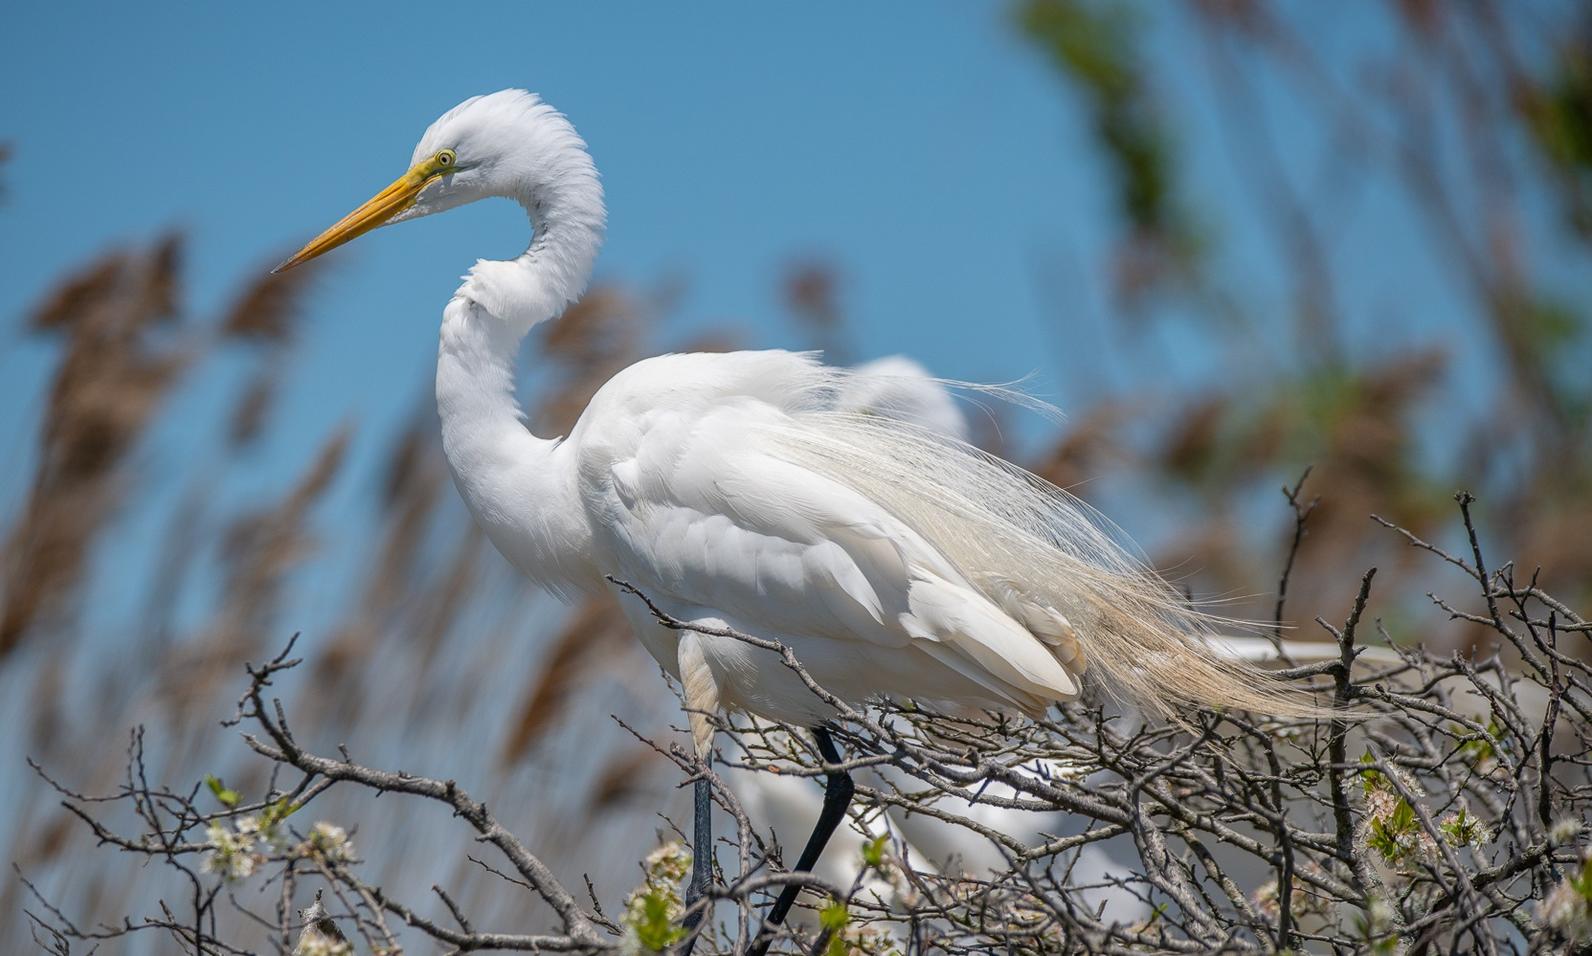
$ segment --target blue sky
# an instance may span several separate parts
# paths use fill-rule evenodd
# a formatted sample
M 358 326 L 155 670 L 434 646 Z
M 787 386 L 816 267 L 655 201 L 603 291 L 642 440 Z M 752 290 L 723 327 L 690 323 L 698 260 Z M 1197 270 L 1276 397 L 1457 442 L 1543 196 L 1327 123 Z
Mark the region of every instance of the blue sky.
M 247 13 L 227 6 L 168 11 L 107 8 L 92 26 L 33 5 L 18 15 L 40 21 L 9 31 L 2 76 L 33 95 L 9 98 L 2 125 L 16 147 L 5 229 L 20 239 L 3 263 L 6 312 L 27 304 L 44 282 L 89 252 L 175 224 L 191 229 L 195 301 L 202 306 L 247 271 L 311 234 L 392 177 L 431 118 L 467 95 L 511 85 L 529 86 L 570 115 L 592 146 L 608 187 L 613 222 L 600 273 L 635 282 L 682 274 L 692 283 L 684 314 L 708 323 L 727 319 L 773 330 L 775 279 L 792 255 L 818 254 L 846 262 L 854 312 L 868 317 L 868 347 L 880 351 L 913 345 L 972 370 L 1005 362 L 966 363 L 969 342 L 1034 323 L 1031 252 L 1087 209 L 1095 184 L 1069 167 L 1069 137 L 1082 135 L 1069 120 L 1049 73 L 991 8 L 942 5 L 936 15 L 908 19 L 880 4 L 830 18 L 710 5 L 688 7 L 568 5 L 535 9 L 474 4 L 406 21 L 389 6 Z M 358 343 L 367 365 L 402 363 L 424 354 L 440 307 L 460 271 L 479 255 L 510 255 L 524 246 L 525 225 L 507 205 L 481 207 L 362 242 L 323 299 L 309 353 Z
M 1098 243 L 1105 228 L 1097 184 L 1071 156 L 1085 153 L 1052 76 L 993 7 L 945 4 L 917 18 L 885 5 L 834 6 L 829 16 L 727 5 L 466 5 L 409 16 L 389 5 L 107 7 L 92 14 L 33 4 L 14 12 L 0 58 L 0 75 L 17 95 L 0 108 L 0 132 L 16 149 L 0 219 L 0 314 L 19 318 L 51 280 L 92 254 L 179 225 L 191 234 L 187 272 L 195 310 L 219 307 L 234 286 L 390 180 L 431 118 L 468 95 L 513 85 L 533 88 L 569 115 L 590 142 L 608 187 L 612 226 L 598 274 L 643 286 L 680 277 L 689 288 L 671 332 L 733 323 L 752 345 L 805 345 L 780 306 L 778 281 L 792 258 L 819 257 L 844 264 L 845 298 L 866 355 L 908 350 L 947 376 L 1015 378 L 1049 364 L 1036 276 L 1039 251 L 1057 243 Z M 440 306 L 474 257 L 512 255 L 524 247 L 527 227 L 510 204 L 487 204 L 370 237 L 343 252 L 343 266 L 322 291 L 284 391 L 303 403 L 285 414 L 347 413 L 367 422 L 415 399 L 429 374 Z M 0 450 L 23 451 L 50 351 L 8 340 L 0 357 L 7 401 L 0 413 Z
M 1034 389 L 1069 409 L 1085 406 L 1103 391 L 1213 373 L 1213 350 L 1180 329 L 1140 360 L 1102 349 L 1114 203 L 1083 113 L 1048 65 L 1019 37 L 1004 4 L 693 4 L 459 4 L 409 8 L 390 4 L 24 5 L 11 13 L 0 46 L 0 136 L 14 147 L 0 219 L 0 313 L 12 329 L 51 281 L 95 253 L 179 227 L 188 231 L 188 304 L 201 315 L 401 171 L 426 124 L 465 96 L 510 86 L 527 86 L 568 114 L 589 142 L 606 182 L 611 226 L 598 275 L 643 288 L 682 279 L 688 292 L 670 317 L 671 342 L 707 327 L 735 326 L 749 346 L 808 346 L 782 307 L 779 282 L 793 259 L 838 262 L 859 358 L 905 351 L 946 377 L 1003 382 L 1035 373 Z M 378 232 L 335 254 L 343 261 L 320 290 L 283 384 L 276 430 L 239 481 L 242 496 L 279 488 L 339 421 L 363 427 L 354 464 L 368 463 L 395 422 L 427 399 L 441 305 L 475 257 L 506 257 L 524 249 L 528 229 L 515 206 L 498 202 Z M 1355 189 L 1330 225 L 1353 323 L 1387 349 L 1430 334 L 1462 308 L 1415 240 L 1419 227 L 1374 179 Z M 1221 135 L 1199 48 L 1184 17 L 1155 7 L 1149 54 L 1188 85 L 1162 91 L 1187 153 L 1192 194 L 1218 227 L 1223 265 L 1257 300 L 1283 303 L 1278 257 L 1261 231 L 1225 228 L 1254 192 Z M 0 338 L 0 500 L 9 503 L 26 487 L 33 430 L 54 352 L 9 332 Z M 223 368 L 197 376 L 180 399 L 184 413 L 152 437 L 150 458 L 177 454 L 220 421 L 217 398 L 236 385 Z M 1283 159 L 1305 184 L 1332 173 L 1341 161 L 1285 108 L 1275 110 Z M 1304 10 L 1308 33 L 1330 63 L 1334 49 L 1362 43 L 1374 23 Z M 332 507 L 352 505 L 369 488 L 343 482 Z

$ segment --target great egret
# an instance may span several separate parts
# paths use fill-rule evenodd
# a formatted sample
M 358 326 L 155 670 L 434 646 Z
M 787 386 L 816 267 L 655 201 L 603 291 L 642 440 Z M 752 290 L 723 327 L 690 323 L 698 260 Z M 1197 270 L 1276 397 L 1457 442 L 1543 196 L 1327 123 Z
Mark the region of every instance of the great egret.
M 606 226 L 603 191 L 586 145 L 565 117 L 527 91 L 507 90 L 466 100 L 430 124 L 401 176 L 277 267 L 290 269 L 382 225 L 428 216 L 486 197 L 511 198 L 525 208 L 535 235 L 525 253 L 507 261 L 477 261 L 443 311 L 435 386 L 445 453 L 462 498 L 491 541 L 520 571 L 558 594 L 604 588 L 607 574 L 631 583 L 668 615 L 704 630 L 671 630 L 635 601 L 626 610 L 640 641 L 684 689 L 695 747 L 704 761 L 711 755 L 711 712 L 728 707 L 810 727 L 831 766 L 840 758 L 822 724 L 833 712 L 779 656 L 722 633 L 728 628 L 784 643 L 818 684 L 847 702 L 894 695 L 951 706 L 1039 712 L 1076 695 L 1088 668 L 1144 708 L 1167 713 L 1186 703 L 1305 712 L 1252 669 L 1215 659 L 1202 648 L 1207 619 L 1116 545 L 1075 499 L 1014 466 L 890 417 L 848 413 L 834 406 L 850 377 L 807 354 L 773 351 L 665 355 L 638 362 L 610 379 L 565 438 L 536 438 L 525 428 L 513 387 L 517 347 L 532 326 L 556 316 L 585 289 Z M 809 868 L 850 801 L 850 779 L 837 770 L 830 778 L 826 811 L 797 864 Z M 698 865 L 692 894 L 706 886 L 706 782 L 697 785 Z M 768 916 L 777 925 L 797 889 L 790 885 Z

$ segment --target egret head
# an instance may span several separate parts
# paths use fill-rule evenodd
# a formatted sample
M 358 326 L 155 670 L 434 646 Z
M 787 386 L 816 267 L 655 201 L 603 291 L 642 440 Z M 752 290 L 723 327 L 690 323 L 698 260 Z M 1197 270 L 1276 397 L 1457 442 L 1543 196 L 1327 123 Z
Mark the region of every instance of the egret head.
M 512 197 L 534 212 L 574 193 L 601 216 L 601 189 L 584 143 L 564 116 L 527 91 L 511 89 L 467 99 L 432 123 L 415 148 L 409 169 L 398 179 L 315 238 L 273 271 L 280 272 L 314 258 L 381 226 L 438 213 L 485 197 Z

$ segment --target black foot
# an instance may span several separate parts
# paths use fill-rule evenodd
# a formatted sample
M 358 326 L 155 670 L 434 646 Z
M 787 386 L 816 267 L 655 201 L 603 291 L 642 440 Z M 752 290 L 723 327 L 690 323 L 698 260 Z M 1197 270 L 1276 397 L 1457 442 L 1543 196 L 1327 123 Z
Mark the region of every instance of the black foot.
M 849 774 L 843 771 L 828 773 L 821 814 L 792 872 L 810 872 L 835 831 L 844 819 L 854 793 L 854 784 Z M 749 950 L 750 956 L 764 956 L 774 939 L 774 932 L 783 922 L 801 889 L 799 885 L 791 884 L 784 887 L 765 920 L 764 925 Z M 812 731 L 820 753 L 829 765 L 839 765 L 841 757 L 827 730 L 817 727 Z

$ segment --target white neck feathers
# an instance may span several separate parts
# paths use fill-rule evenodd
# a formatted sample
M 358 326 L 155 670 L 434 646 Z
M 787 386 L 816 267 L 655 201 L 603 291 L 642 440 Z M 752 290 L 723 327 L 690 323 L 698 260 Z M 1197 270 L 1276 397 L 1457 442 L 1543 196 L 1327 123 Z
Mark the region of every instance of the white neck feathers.
M 585 563 L 590 535 L 575 489 L 575 471 L 559 440 L 536 439 L 525 426 L 515 395 L 514 366 L 519 344 L 533 326 L 557 316 L 585 290 L 602 238 L 605 218 L 601 186 L 584 144 L 562 117 L 548 109 L 526 133 L 526 148 L 505 158 L 499 171 L 514 170 L 493 194 L 515 199 L 525 208 L 535 234 L 527 252 L 509 261 L 478 260 L 444 311 L 439 347 L 436 389 L 445 452 L 460 492 L 481 527 L 519 570 L 558 592 L 577 588 L 595 576 Z M 534 536 L 518 533 L 529 526 L 539 528 Z
M 601 184 L 585 144 L 562 116 L 543 105 L 544 113 L 533 111 L 537 121 L 527 132 L 525 154 L 510 156 L 502 162 L 507 171 L 499 194 L 521 203 L 531 223 L 535 235 L 526 253 L 506 261 L 478 260 L 456 293 L 475 302 L 508 326 L 518 340 L 536 324 L 556 317 L 585 291 L 602 241 L 606 217 Z

